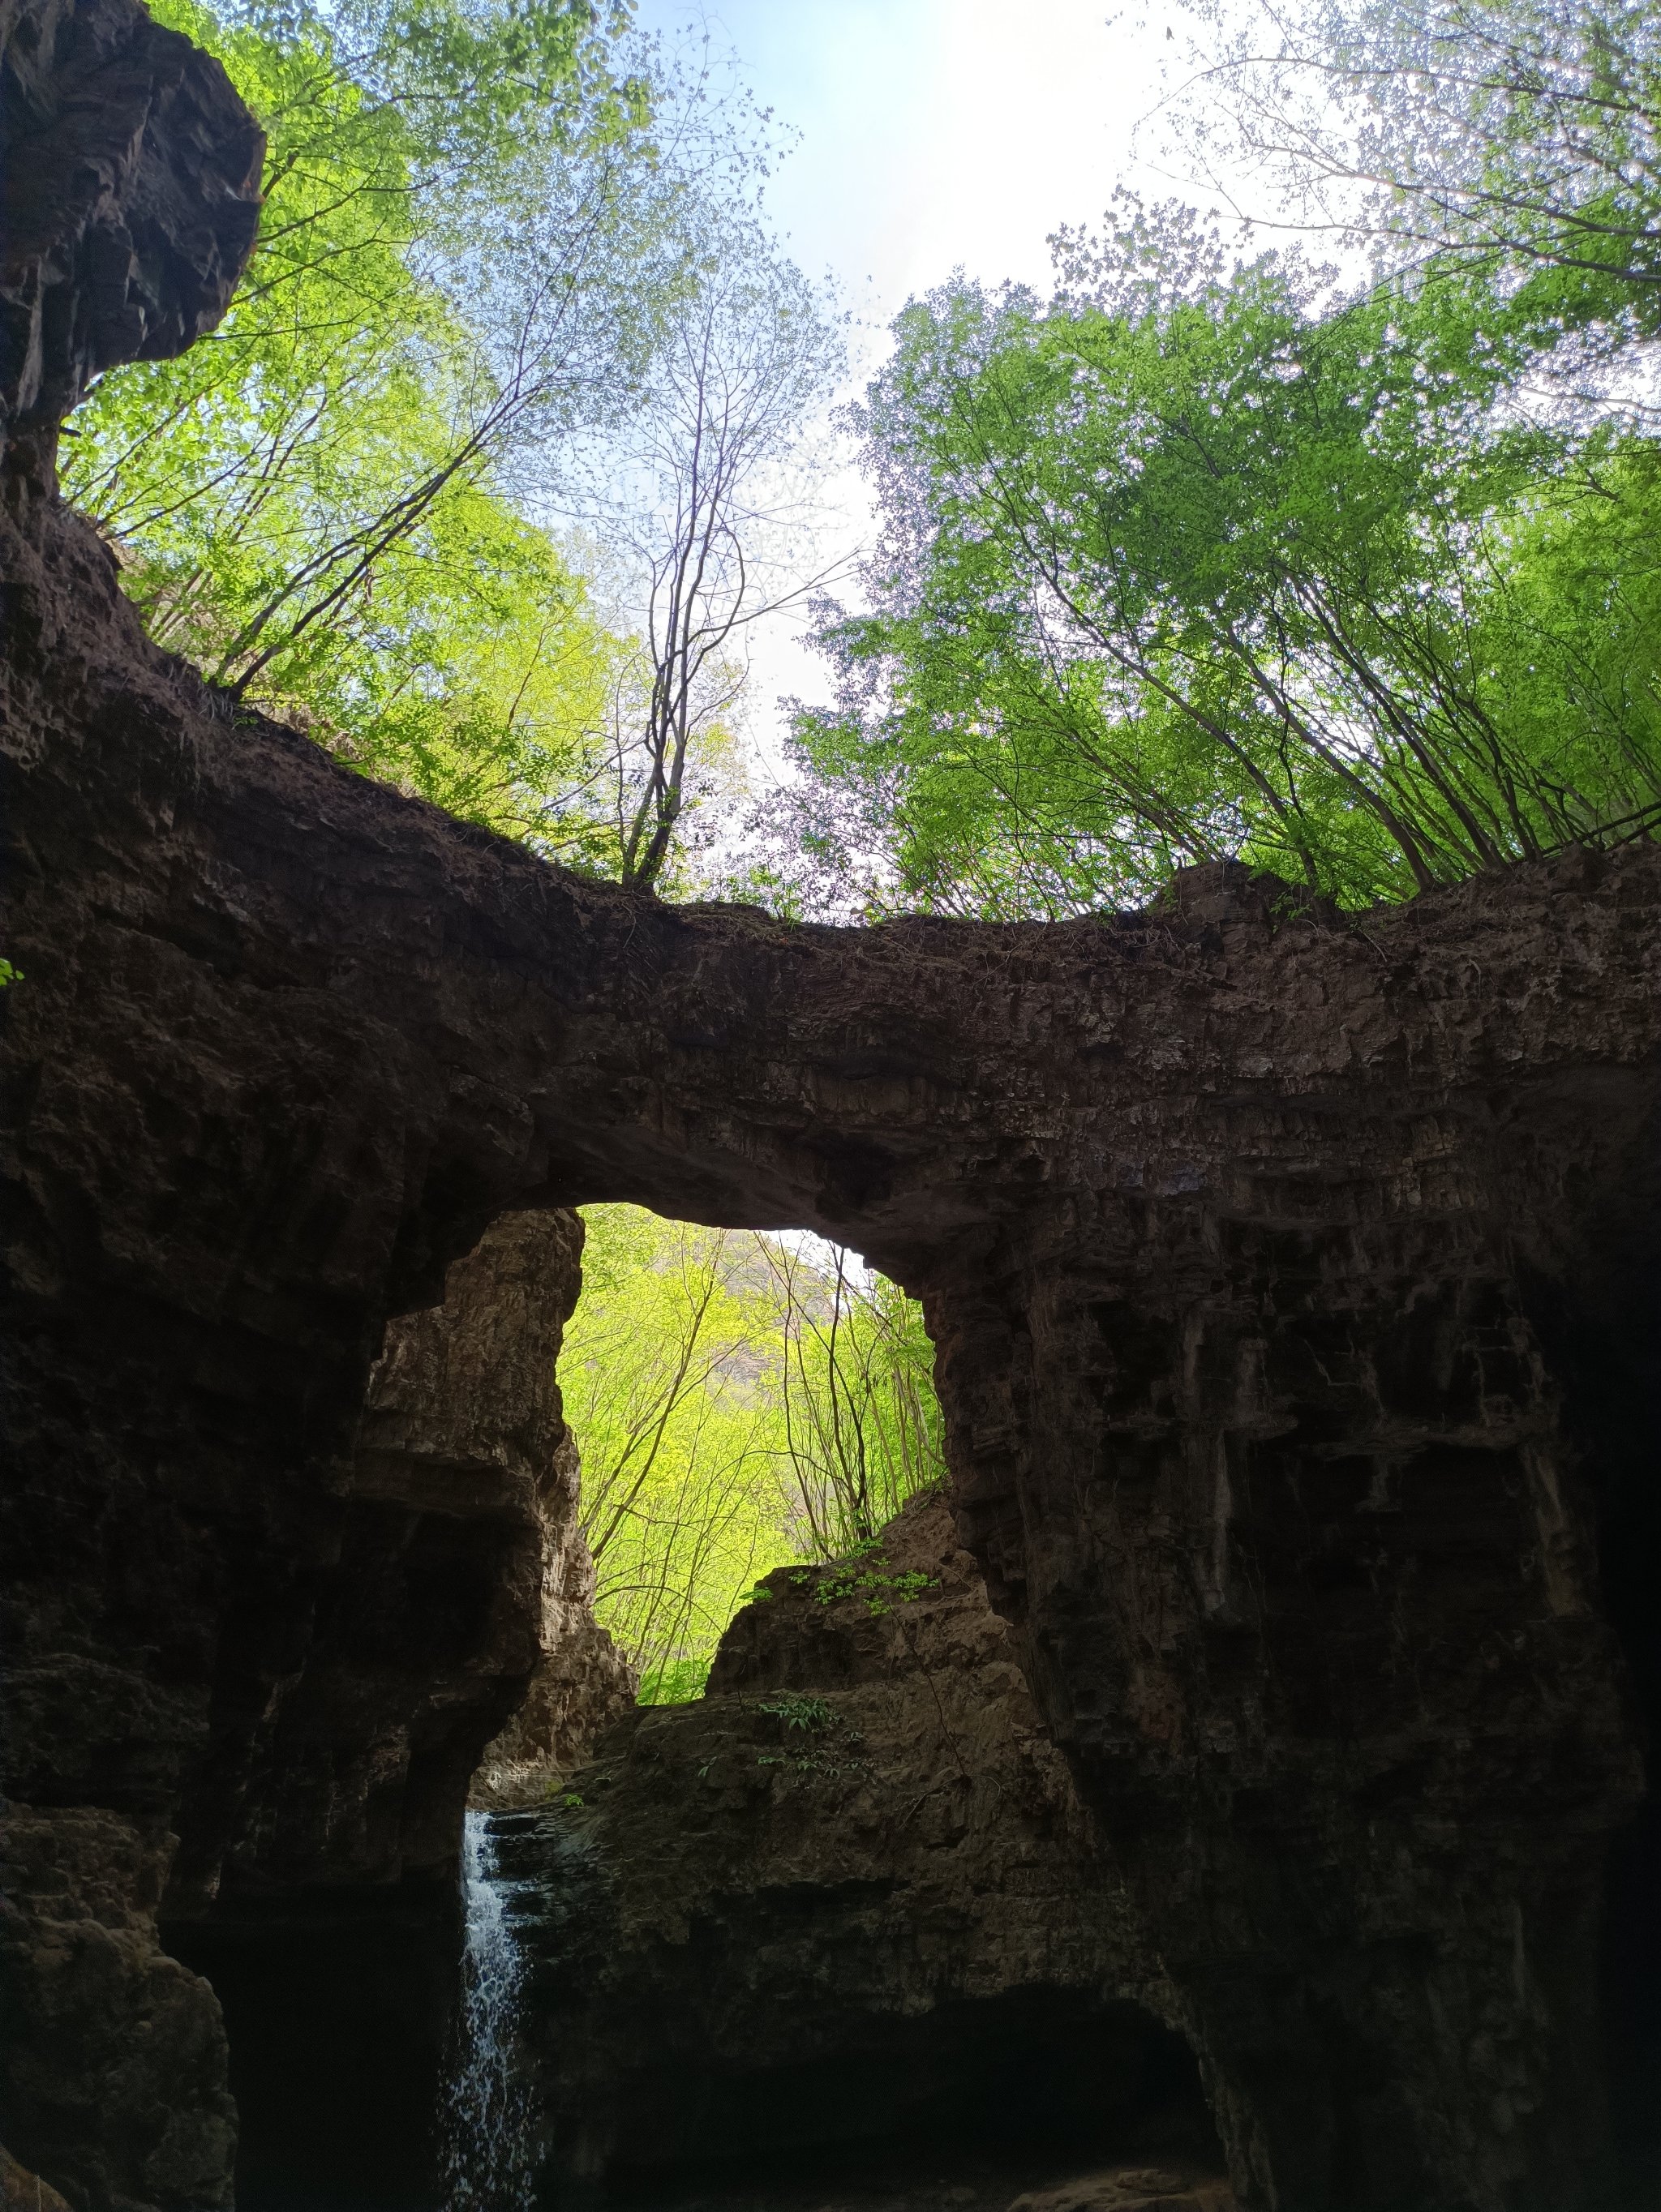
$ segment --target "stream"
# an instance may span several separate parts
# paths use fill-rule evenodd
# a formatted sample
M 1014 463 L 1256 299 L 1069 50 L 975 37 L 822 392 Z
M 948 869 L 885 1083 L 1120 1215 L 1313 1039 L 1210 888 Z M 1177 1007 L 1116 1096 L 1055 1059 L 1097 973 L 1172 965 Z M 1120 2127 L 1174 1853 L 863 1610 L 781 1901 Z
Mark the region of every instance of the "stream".
M 446 2212 L 532 2212 L 540 2135 L 534 2098 L 519 2063 L 517 2017 L 525 1966 L 512 1932 L 508 1906 L 513 1887 L 500 1874 L 488 1813 L 470 1811 L 465 1815 L 462 1871 L 465 1942 L 458 2025 L 444 2087 L 441 2121 L 442 2201 Z

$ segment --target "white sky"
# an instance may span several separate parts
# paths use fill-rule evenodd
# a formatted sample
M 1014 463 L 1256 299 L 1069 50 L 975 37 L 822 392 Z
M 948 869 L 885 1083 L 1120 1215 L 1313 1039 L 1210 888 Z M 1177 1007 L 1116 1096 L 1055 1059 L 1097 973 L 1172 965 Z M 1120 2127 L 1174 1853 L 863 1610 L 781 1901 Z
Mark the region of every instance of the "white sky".
M 1050 270 L 1045 236 L 1062 222 L 1095 223 L 1122 179 L 1158 198 L 1172 191 L 1171 181 L 1134 163 L 1134 125 L 1159 100 L 1167 43 L 1162 0 L 1136 0 L 1113 21 L 1106 0 L 638 0 L 639 26 L 671 35 L 708 33 L 712 57 L 731 54 L 758 102 L 800 137 L 769 185 L 768 205 L 796 261 L 812 276 L 830 270 L 862 325 L 867 370 L 880 347 L 879 331 L 910 296 L 946 279 L 955 267 L 993 283 L 1013 277 L 1045 288 Z M 794 625 L 780 622 L 751 639 L 753 733 L 766 753 L 777 744 L 776 695 L 824 696 L 826 684 L 818 659 L 794 644 Z M 845 542 L 858 542 L 868 527 L 855 483 L 846 485 Z
M 1158 96 L 1165 23 L 1133 7 L 1112 25 L 1105 0 L 706 0 L 703 5 L 642 0 L 636 21 L 666 33 L 707 27 L 713 55 L 731 52 L 761 103 L 801 135 L 799 149 L 777 173 L 769 193 L 775 218 L 810 274 L 829 266 L 857 306 L 870 279 L 873 303 L 885 321 L 912 292 L 940 282 L 958 263 L 977 276 L 1045 282 L 1050 269 L 1044 236 L 1061 221 L 1093 220 L 1130 164 L 1130 136 L 1137 118 Z

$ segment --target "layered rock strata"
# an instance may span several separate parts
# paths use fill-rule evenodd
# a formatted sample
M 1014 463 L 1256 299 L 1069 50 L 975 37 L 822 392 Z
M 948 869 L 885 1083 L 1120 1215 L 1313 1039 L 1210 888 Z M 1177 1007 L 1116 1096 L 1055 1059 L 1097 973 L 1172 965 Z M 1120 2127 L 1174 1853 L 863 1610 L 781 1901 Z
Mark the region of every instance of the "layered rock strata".
M 639 1675 L 593 1617 L 594 1572 L 582 1547 L 561 1586 L 544 1610 L 543 1652 L 519 1709 L 487 1747 L 471 1780 L 467 1802 L 477 1809 L 500 1810 L 536 1807 L 557 1794 L 561 1785 L 588 1757 L 597 1740 L 610 1725 L 634 1707 Z
M 309 1762 L 338 1716 L 289 1727 L 345 1568 L 357 1429 L 389 1319 L 428 1307 L 496 1218 L 610 1198 L 732 1226 L 804 1225 L 852 1244 L 923 1297 L 935 1340 L 957 1516 L 1202 2056 L 1242 2201 L 1285 2212 L 1578 2212 L 1605 2189 L 1603 2030 L 1628 2069 L 1643 2021 L 1629 1955 L 1661 1865 L 1656 1825 L 1633 1826 L 1644 1729 L 1661 1707 L 1656 1578 L 1661 852 L 1572 853 L 1360 917 L 1331 915 L 1228 867 L 1190 872 L 1149 912 L 1017 928 L 916 921 L 845 933 L 610 890 L 350 775 L 297 736 L 241 714 L 145 641 L 98 538 L 49 495 L 46 414 L 118 344 L 170 344 L 212 313 L 247 228 L 251 125 L 187 56 L 196 120 L 180 141 L 159 90 L 93 195 L 52 187 L 9 270 L 17 438 L 3 494 L 4 951 L 27 979 L 4 993 L 7 1794 L 46 1817 L 125 1822 L 115 1856 L 175 1858 L 170 1914 L 193 1926 L 301 1894 L 386 1895 L 394 1868 L 442 1890 L 465 1790 L 464 1736 L 500 1726 L 513 1694 L 482 1687 L 500 1577 L 534 1597 L 534 1532 L 375 1499 L 357 1517 L 422 1531 L 390 1575 L 414 1640 L 382 1672 L 410 1711 L 367 1711 L 354 1741 L 411 1744 L 405 1781 L 321 1787 Z M 109 48 L 149 52 L 143 16 L 119 0 L 23 16 L 31 116 L 74 118 Z M 179 313 L 105 319 L 93 236 L 133 239 L 112 299 L 179 297 Z M 71 2147 L 18 2130 L 15 2070 L 0 2134 L 56 2182 Z M 28 1984 L 7 2015 L 9 2067 L 47 2035 Z M 199 2147 L 224 2128 L 219 2087 L 186 2089 Z M 422 1736 L 452 1686 L 472 1719 Z M 133 2203 L 166 2201 L 139 2161 L 119 2185 Z M 1600 1942 L 1617 2002 L 1599 2017 Z
M 186 1838 L 212 1850 L 179 1850 L 158 1805 L 126 1794 L 112 1809 L 111 1717 L 139 1709 L 149 1686 L 125 1650 L 93 1680 L 72 1653 L 9 1677 L 13 1751 L 56 1763 L 3 1817 L 8 1883 L 0 1938 L 9 2001 L 3 2040 L 7 2125 L 82 2203 L 208 2204 L 226 2198 L 236 2134 L 219 1998 L 228 2015 L 247 2166 L 270 2186 L 352 2171 L 355 2117 L 371 2108 L 384 2117 L 364 2140 L 367 2190 L 423 2186 L 435 2072 L 447 2023 L 453 1875 L 461 1802 L 487 1746 L 532 1690 L 512 1741 L 523 1775 L 546 1778 L 632 1697 L 632 1676 L 587 1610 L 593 1572 L 577 1522 L 577 1462 L 554 1377 L 562 1328 L 578 1291 L 581 1222 L 557 1212 L 504 1214 L 447 1274 L 443 1303 L 389 1324 L 347 1462 L 310 1496 L 250 1498 L 214 1523 L 194 1498 L 151 1491 L 149 1558 L 173 1556 L 175 1601 L 185 1573 L 218 1580 L 227 1609 L 214 1624 L 216 1671 L 192 1705 L 178 1697 L 175 1750 L 197 1753 Z M 236 1758 L 211 1757 L 215 1721 L 234 1711 Z M 315 1995 L 338 1973 L 347 1987 L 319 2013 Z
M 496 1831 L 527 1967 L 521 2020 L 546 2127 L 554 2202 L 632 2185 L 655 2201 L 725 2165 L 795 2179 L 825 2155 L 924 2166 L 976 2152 L 1065 2163 L 1070 2151 L 1204 2154 L 1210 2130 L 1175 1995 L 1141 1944 L 1141 1921 L 1028 1691 L 1008 1629 L 937 1495 L 919 1499 L 885 1532 L 880 1547 L 839 1567 L 773 1572 L 727 1633 L 702 1700 L 638 1711 L 615 1729 L 557 1807 Z

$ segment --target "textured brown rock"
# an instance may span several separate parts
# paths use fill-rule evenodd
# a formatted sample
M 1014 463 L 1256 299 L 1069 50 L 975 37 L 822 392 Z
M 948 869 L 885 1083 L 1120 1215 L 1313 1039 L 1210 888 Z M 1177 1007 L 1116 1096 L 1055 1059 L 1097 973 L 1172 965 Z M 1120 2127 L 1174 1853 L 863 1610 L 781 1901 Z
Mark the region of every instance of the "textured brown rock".
M 1191 2187 L 1187 2177 L 1158 2170 L 1123 2168 L 1080 2178 L 1050 2188 L 1023 2193 L 1009 2209 L 1009 2212 L 1233 2212 L 1232 2198 L 1225 2184 L 1202 2182 Z
M 351 1496 L 358 1421 L 389 1318 L 428 1307 L 496 1217 L 616 1197 L 713 1223 L 810 1226 L 852 1243 L 924 1297 L 936 1344 L 958 1525 L 1019 1636 L 1033 1689 L 1203 2059 L 1242 2199 L 1291 2212 L 1580 2212 L 1606 2185 L 1597 1972 L 1606 1850 L 1639 1795 L 1641 1718 L 1661 1711 L 1661 1638 L 1655 1626 L 1661 854 L 1572 854 L 1358 919 L 1295 912 L 1236 869 L 1196 871 L 1158 911 L 1044 929 L 912 922 L 846 933 L 608 891 L 346 775 L 296 736 L 244 719 L 144 641 L 97 539 L 45 495 L 36 416 L 134 332 L 186 334 L 223 290 L 253 144 L 245 119 L 187 68 L 200 129 L 151 108 L 133 162 L 118 161 L 12 285 L 11 394 L 28 419 L 3 516 L 4 951 L 27 979 L 5 994 L 7 1794 L 50 1816 L 82 1808 L 178 1841 L 174 1911 L 198 1932 L 397 1899 L 396 1957 L 433 1949 L 471 1737 L 498 1725 L 539 1636 L 525 1517 Z M 1621 1843 L 1611 1942 L 1617 2074 L 1642 2057 L 1643 1901 L 1661 1886 L 1653 1809 Z M 104 316 L 88 204 L 137 208 L 155 158 L 160 314 Z M 342 1600 L 379 1587 L 391 1652 L 350 1650 Z M 31 384 L 32 267 L 56 299 Z M 75 33 L 49 48 L 72 76 L 105 50 Z M 342 1747 L 391 1746 L 384 1792 Z M 207 2083 L 190 2091 L 198 2143 L 222 2124 Z M 349 1534 L 396 1525 L 412 1534 L 397 1559 Z
M 71 2212 L 60 2194 L 42 2181 L 41 2178 L 23 2167 L 0 2146 L 0 2203 L 3 2203 L 5 2212 Z
M 155 1918 L 176 1839 L 149 1824 L 93 1808 L 38 1809 L 12 1806 L 0 1831 L 0 1972 L 7 1996 L 1 2028 L 9 2130 L 78 2205 L 133 2201 L 184 2209 L 222 2202 L 236 2136 L 235 2112 L 225 2087 L 225 2052 L 218 2006 L 206 1984 L 161 1948 Z M 23 2188 L 7 2172 L 7 2204 Z M 33 2208 L 33 2176 L 23 2198 Z
M 995 1613 L 941 1497 L 916 1500 L 851 1572 L 778 1570 L 724 1638 L 704 1699 L 633 1714 L 569 1784 L 576 1803 L 497 1828 L 497 1856 L 525 1913 L 520 1940 L 532 1966 L 523 2012 L 565 2192 L 599 2177 L 664 2188 L 678 2170 L 743 2155 L 794 2166 L 804 2156 L 867 2141 L 877 2165 L 897 2147 L 922 2159 L 1013 2136 L 1030 2158 L 1083 2133 L 1118 2134 L 1120 2149 L 1203 2146 L 1208 2130 L 1194 2061 L 1172 2027 L 1181 2008 L 1141 1940 L 1141 1921 L 1027 1691 L 1007 1624 Z
M 19 1661 L 51 1674 L 138 1649 L 122 1765 L 150 1768 L 194 1873 L 228 1849 L 213 1778 L 240 1767 L 314 1600 L 315 1511 L 333 1514 L 383 1315 L 419 1304 L 496 1211 L 611 1196 L 741 1225 L 795 1221 L 848 1239 L 924 1295 L 937 1343 L 961 1525 L 1025 1635 L 1038 1693 L 1110 1834 L 1213 2066 L 1240 2182 L 1292 2206 L 1580 2204 L 1601 2158 L 1592 1970 L 1603 1848 L 1640 1786 L 1613 1634 L 1597 1594 L 1593 1486 L 1653 1549 L 1638 1486 L 1654 1447 L 1641 1373 L 1652 1237 L 1658 856 L 1569 859 L 1348 924 L 1280 916 L 1251 887 L 1208 878 L 1213 908 L 1031 931 L 910 924 L 847 936 L 608 893 L 343 775 L 297 738 L 219 721 L 211 702 L 147 649 L 68 520 L 20 556 L 9 696 L 11 951 L 29 979 L 9 995 L 15 1224 Z M 161 1490 L 191 1500 L 190 1542 Z
M 48 467 L 59 422 L 99 372 L 117 362 L 174 356 L 222 318 L 254 238 L 264 141 L 219 66 L 179 34 L 157 27 L 135 0 L 0 0 L 0 453 L 19 441 L 6 465 L 15 473 Z
M 478 1802 L 502 1805 L 539 1800 L 557 1775 L 580 1760 L 597 1731 L 634 1702 L 636 1677 L 591 1614 L 595 1572 L 579 1523 L 580 1455 L 563 1419 L 555 1370 L 564 1326 L 581 1288 L 581 1222 L 573 1212 L 502 1216 L 471 1254 L 447 1271 L 444 1304 L 393 1322 L 371 1379 L 355 1456 L 355 1492 L 452 1511 L 470 1483 L 498 1498 L 508 1474 L 528 1542 L 517 1573 L 492 1572 L 493 1601 L 513 1648 L 489 1656 L 478 1671 L 501 1700 L 500 1683 L 512 1682 L 505 1727 L 490 1738 L 481 1761 L 475 1735 L 467 1733 L 459 1771 Z M 447 1863 L 455 1849 L 453 1786 L 440 1856 Z M 441 1669 L 446 1711 L 458 1709 L 452 1670 Z
M 191 1823 L 198 1850 L 172 1869 L 176 1842 L 142 1801 L 153 1770 L 126 1792 L 138 1820 L 88 1805 L 52 1806 L 54 1794 L 108 1792 L 122 1778 L 112 1728 L 143 1729 L 148 1688 L 133 1668 L 76 1660 L 15 1671 L 9 1685 L 13 1748 L 40 1762 L 27 1780 L 43 1806 L 10 1805 L 3 1822 L 9 1872 L 0 1936 L 9 2000 L 1 2034 L 9 2127 L 82 2203 L 207 2203 L 224 2195 L 235 2136 L 218 2005 L 207 1984 L 161 1950 L 155 1919 L 166 1888 L 169 1942 L 209 1971 L 226 1996 L 256 2140 L 286 2131 L 251 2057 L 271 2032 L 291 2038 L 327 1963 L 344 1948 L 338 1893 L 377 1890 L 380 1928 L 354 1969 L 409 2019 L 399 2106 L 420 2100 L 444 2031 L 444 1995 L 399 1965 L 400 1952 L 447 1942 L 460 1805 L 484 1747 L 532 1681 L 567 1674 L 560 1742 L 525 1751 L 569 1754 L 626 1693 L 627 1674 L 585 1612 L 589 1567 L 576 1521 L 575 1464 L 554 1377 L 561 1331 L 578 1291 L 581 1224 L 569 1212 L 504 1214 L 447 1274 L 443 1304 L 393 1322 L 374 1368 L 350 1462 L 274 1560 L 244 1563 L 234 1615 L 219 1627 L 218 1711 L 240 1713 L 236 1759 L 202 1759 Z M 331 2100 L 351 2111 L 362 2087 L 357 2047 L 384 2030 L 349 2007 L 305 2027 L 316 2134 L 326 2143 Z M 190 1546 L 190 1503 L 156 1490 L 149 1535 Z M 207 1716 L 178 1717 L 173 1740 L 206 1739 Z
M 543 1652 L 521 1704 L 506 1726 L 487 1747 L 471 1782 L 467 1802 L 477 1808 L 502 1810 L 538 1806 L 588 1757 L 599 1735 L 633 1707 L 638 1687 L 637 1674 L 593 1617 L 593 1571 L 581 1547 L 570 1564 L 576 1569 L 544 1608 Z
M 433 1697 L 448 1729 L 459 1727 L 456 1774 L 477 1802 L 501 1806 L 539 1802 L 557 1778 L 581 1760 L 598 1730 L 634 1704 L 636 1677 L 592 1615 L 595 1571 L 579 1525 L 580 1455 L 563 1418 L 555 1370 L 564 1325 L 580 1290 L 581 1220 L 569 1212 L 503 1215 L 447 1274 L 445 1304 L 393 1322 L 371 1378 L 355 1453 L 353 1496 L 402 1509 L 513 1518 L 520 1533 L 518 1555 L 483 1570 L 503 1644 L 483 1646 L 469 1663 L 481 1689 L 508 1718 L 480 1755 L 477 1732 L 459 1698 L 453 1663 L 422 1637 L 414 1640 L 434 1661 Z M 456 1784 L 435 1795 L 447 1809 L 436 1856 L 447 1867 L 454 1854 Z M 354 1705 L 326 1680 L 317 1684 L 316 1707 L 323 1723 Z M 413 1702 L 401 1694 L 388 1709 L 408 1714 Z
M 228 1893 L 447 1876 L 457 1852 L 459 1808 L 481 1753 L 557 1649 L 587 1565 L 577 1522 L 576 1471 L 554 1374 L 562 1331 L 580 1286 L 581 1223 L 569 1212 L 515 1212 L 499 1217 L 473 1250 L 447 1270 L 443 1304 L 392 1322 L 372 1372 L 350 1463 L 331 1498 L 317 1501 L 328 1566 L 307 1606 L 305 1641 L 283 1671 L 262 1666 L 241 1692 L 250 1718 L 239 1764 L 218 1765 L 216 1797 L 196 1801 L 202 1832 L 220 1839 L 214 1857 L 181 1868 L 169 1904 L 175 1916 L 227 1905 Z M 285 1591 L 263 1601 L 280 1613 Z
M 527 1689 L 540 1692 L 531 1724 L 520 1729 L 521 1787 L 545 1795 L 548 1768 L 629 1698 L 630 1676 L 586 1609 L 591 1571 L 577 1522 L 576 1462 L 554 1376 L 562 1330 L 578 1293 L 581 1223 L 568 1212 L 516 1212 L 498 1217 L 472 1250 L 447 1269 L 442 1304 L 392 1322 L 370 1376 L 349 1463 L 327 1492 L 291 1509 L 319 1568 L 302 1608 L 295 1607 L 293 1537 L 263 1587 L 245 1571 L 228 1660 L 245 1671 L 215 1686 L 219 1711 L 239 1710 L 238 1759 L 208 1761 L 186 1826 L 210 1848 L 179 1868 L 167 1898 L 166 1940 L 207 1974 L 224 2001 L 246 2139 L 243 2176 L 283 2202 L 326 2186 L 350 2203 L 419 2202 L 429 2183 L 430 2123 L 448 2019 L 456 1856 L 468 1780 Z

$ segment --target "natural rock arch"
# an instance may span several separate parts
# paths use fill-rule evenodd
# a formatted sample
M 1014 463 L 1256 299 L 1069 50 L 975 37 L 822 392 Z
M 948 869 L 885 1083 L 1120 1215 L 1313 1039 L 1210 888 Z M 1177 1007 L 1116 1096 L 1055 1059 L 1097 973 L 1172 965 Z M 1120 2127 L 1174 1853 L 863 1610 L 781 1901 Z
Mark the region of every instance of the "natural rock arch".
M 745 908 L 672 908 L 592 884 L 340 770 L 305 739 L 240 714 L 143 639 L 102 545 L 50 491 L 50 416 L 122 343 L 176 346 L 220 312 L 247 238 L 248 126 L 218 75 L 123 0 L 89 0 L 72 15 L 36 9 L 21 83 L 65 173 L 97 183 L 46 236 L 39 198 L 7 296 L 33 315 L 8 375 L 5 949 L 27 981 L 4 995 L 9 1282 L 9 1796 L 36 1811 L 10 1942 L 26 1995 L 56 1895 L 119 1965 L 120 2005 L 173 2018 L 191 2048 L 192 2120 L 157 2148 L 100 2148 L 71 2176 L 85 2201 L 213 2202 L 226 2136 L 206 2011 L 146 1936 L 169 1859 L 168 1911 L 210 1918 L 312 1889 L 443 1876 L 461 1803 L 453 1772 L 372 1869 L 283 1826 L 283 1774 L 255 1756 L 270 1711 L 303 1686 L 350 1515 L 354 1437 L 388 1317 L 426 1305 L 496 1216 L 610 1197 L 730 1226 L 806 1225 L 853 1244 L 923 1297 L 937 1346 L 957 1510 L 1209 2067 L 1241 2187 L 1282 2208 L 1589 2206 L 1607 2170 L 1594 1968 L 1604 1849 L 1642 1787 L 1627 1680 L 1653 1712 L 1658 1671 L 1633 1601 L 1654 1565 L 1656 1121 L 1661 853 L 1575 854 L 1360 918 L 1305 908 L 1233 867 L 1191 872 L 1153 912 L 1023 928 L 911 921 L 860 932 L 792 927 Z M 39 2018 L 10 2026 L 11 2111 L 40 2118 Z M 127 307 L 84 266 L 91 231 L 128 252 Z M 127 108 L 73 96 L 116 75 Z M 116 155 L 51 140 L 105 130 Z

